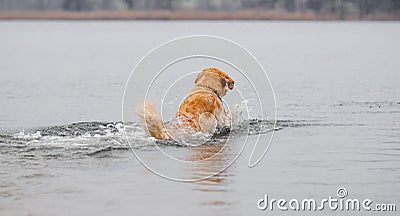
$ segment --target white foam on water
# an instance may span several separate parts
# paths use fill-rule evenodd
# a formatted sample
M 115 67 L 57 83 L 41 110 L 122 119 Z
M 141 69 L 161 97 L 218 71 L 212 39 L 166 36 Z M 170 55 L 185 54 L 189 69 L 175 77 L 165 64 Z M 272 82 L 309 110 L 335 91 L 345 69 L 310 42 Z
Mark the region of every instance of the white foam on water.
M 19 132 L 13 135 L 14 138 L 21 139 L 37 139 L 42 137 L 42 136 L 40 131 L 32 132 L 28 132 L 22 131 L 20 132 Z

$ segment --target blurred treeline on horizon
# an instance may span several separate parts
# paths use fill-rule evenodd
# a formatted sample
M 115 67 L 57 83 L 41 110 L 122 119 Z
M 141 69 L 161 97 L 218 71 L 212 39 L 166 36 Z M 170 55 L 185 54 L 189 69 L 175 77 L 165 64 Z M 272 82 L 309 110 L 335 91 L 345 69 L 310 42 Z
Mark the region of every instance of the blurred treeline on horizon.
M 3 11 L 51 11 L 77 12 L 115 11 L 170 11 L 174 12 L 183 11 L 208 11 L 215 12 L 219 11 L 228 12 L 234 12 L 246 10 L 265 11 L 288 13 L 334 14 L 339 17 L 343 17 L 348 15 L 361 17 L 373 15 L 388 14 L 399 16 L 400 12 L 400 0 L 0 0 L 0 13 Z

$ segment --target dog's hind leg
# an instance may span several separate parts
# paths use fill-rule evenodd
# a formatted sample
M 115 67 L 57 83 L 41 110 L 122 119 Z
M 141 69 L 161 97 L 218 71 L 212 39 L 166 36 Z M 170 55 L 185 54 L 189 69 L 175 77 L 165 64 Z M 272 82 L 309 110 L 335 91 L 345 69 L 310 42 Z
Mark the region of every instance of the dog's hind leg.
M 215 116 L 211 113 L 207 112 L 203 113 L 199 116 L 199 124 L 201 132 L 208 133 L 212 134 L 215 133 L 217 125 L 217 120 Z

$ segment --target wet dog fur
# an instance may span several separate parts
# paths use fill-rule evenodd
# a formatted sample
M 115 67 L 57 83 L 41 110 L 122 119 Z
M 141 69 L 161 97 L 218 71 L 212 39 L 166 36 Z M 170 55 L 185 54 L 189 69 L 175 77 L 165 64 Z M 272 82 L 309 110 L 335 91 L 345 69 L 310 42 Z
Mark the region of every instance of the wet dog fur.
M 182 136 L 182 131 L 189 135 L 194 132 L 214 133 L 215 128 L 220 128 L 226 125 L 230 120 L 224 108 L 221 98 L 226 95 L 227 91 L 234 89 L 234 80 L 226 73 L 216 68 L 206 68 L 200 73 L 195 80 L 195 86 L 180 106 L 176 114 L 176 118 L 166 124 L 163 124 L 161 115 L 157 111 L 152 103 L 146 100 L 137 110 L 137 114 L 147 135 L 155 138 L 167 140 L 176 138 L 178 136 Z

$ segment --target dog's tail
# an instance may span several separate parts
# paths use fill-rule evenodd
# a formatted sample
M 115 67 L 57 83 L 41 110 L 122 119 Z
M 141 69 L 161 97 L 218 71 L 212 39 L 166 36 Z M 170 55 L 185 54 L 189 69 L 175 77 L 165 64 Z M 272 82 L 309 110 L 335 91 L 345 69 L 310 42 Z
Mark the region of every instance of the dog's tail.
M 149 101 L 144 101 L 143 105 L 138 107 L 137 111 L 136 112 L 141 121 L 143 129 L 148 133 L 148 135 L 153 137 L 157 139 L 168 139 L 163 127 L 163 124 L 161 116 L 159 112 L 157 112 L 153 104 Z

